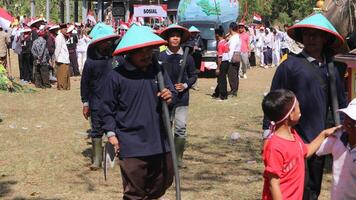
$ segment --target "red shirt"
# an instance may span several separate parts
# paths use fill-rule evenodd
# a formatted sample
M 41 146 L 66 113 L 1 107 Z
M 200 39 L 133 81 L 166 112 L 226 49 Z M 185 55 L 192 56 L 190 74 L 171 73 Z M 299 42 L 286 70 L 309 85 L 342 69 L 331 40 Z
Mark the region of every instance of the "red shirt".
M 294 141 L 287 140 L 280 137 L 274 134 L 268 139 L 263 152 L 263 157 L 265 168 L 263 176 L 264 176 L 264 185 L 262 199 L 265 200 L 270 200 L 272 199 L 270 190 L 270 186 L 268 178 L 268 174 L 273 174 L 277 175 L 280 179 L 280 187 L 282 194 L 283 200 L 302 200 L 303 194 L 304 185 L 305 167 L 305 158 L 307 154 L 307 147 L 294 129 L 292 129 L 292 133 L 295 139 Z
M 244 53 L 245 53 L 249 52 L 249 48 L 250 38 L 249 34 L 245 32 L 241 33 L 239 35 L 241 42 L 241 47 L 240 51 Z
M 225 39 L 223 39 L 218 42 L 217 51 L 218 57 L 222 57 L 224 53 L 228 53 L 229 52 L 229 48 L 228 43 Z

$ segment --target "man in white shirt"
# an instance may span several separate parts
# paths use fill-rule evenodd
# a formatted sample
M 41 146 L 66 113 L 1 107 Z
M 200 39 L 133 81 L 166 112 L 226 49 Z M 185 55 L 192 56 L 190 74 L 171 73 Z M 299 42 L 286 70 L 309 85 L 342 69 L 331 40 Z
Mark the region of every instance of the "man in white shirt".
M 67 31 L 67 27 L 65 23 L 60 25 L 60 30 L 58 34 L 55 39 L 55 57 L 57 72 L 57 89 L 60 90 L 70 90 L 70 71 L 69 66 L 70 62 L 69 58 L 69 54 L 66 43 L 65 35 Z
M 239 81 L 238 74 L 240 66 L 240 62 L 233 62 L 233 56 L 235 52 L 240 53 L 241 46 L 241 42 L 238 32 L 237 34 L 238 29 L 238 25 L 234 22 L 232 22 L 229 27 L 230 29 L 230 34 L 232 35 L 229 40 L 229 54 L 228 52 L 230 64 L 228 71 L 228 77 L 231 90 L 230 90 L 229 94 L 233 97 L 237 96 L 237 94 L 239 86 Z

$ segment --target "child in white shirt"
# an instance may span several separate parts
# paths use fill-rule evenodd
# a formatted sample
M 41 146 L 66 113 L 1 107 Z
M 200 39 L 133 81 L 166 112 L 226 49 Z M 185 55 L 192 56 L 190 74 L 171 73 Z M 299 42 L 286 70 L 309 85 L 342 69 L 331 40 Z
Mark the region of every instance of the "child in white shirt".
M 316 153 L 318 156 L 323 155 L 332 154 L 333 158 L 333 167 L 331 195 L 331 200 L 347 200 L 356 199 L 356 98 L 350 102 L 347 108 L 341 109 L 337 111 L 344 113 L 345 119 L 343 125 L 343 130 L 342 130 L 335 134 L 335 137 L 330 137 L 325 140 L 320 147 Z

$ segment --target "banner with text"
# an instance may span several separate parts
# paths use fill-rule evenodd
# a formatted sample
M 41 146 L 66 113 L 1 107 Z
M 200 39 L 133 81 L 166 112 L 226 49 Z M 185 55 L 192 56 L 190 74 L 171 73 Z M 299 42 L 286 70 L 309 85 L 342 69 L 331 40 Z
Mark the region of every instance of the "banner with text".
M 133 16 L 136 17 L 167 17 L 167 5 L 165 4 L 161 4 L 163 5 L 134 5 L 134 12 Z

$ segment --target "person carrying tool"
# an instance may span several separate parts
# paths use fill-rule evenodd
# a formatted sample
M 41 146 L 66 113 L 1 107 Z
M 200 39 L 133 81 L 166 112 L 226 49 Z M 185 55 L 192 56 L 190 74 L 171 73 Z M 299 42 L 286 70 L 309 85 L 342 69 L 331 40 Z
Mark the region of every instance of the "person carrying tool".
M 122 38 L 113 54 L 114 56 L 125 55 L 118 65 L 108 75 L 102 93 L 102 105 L 100 111 L 100 116 L 103 122 L 102 128 L 108 137 L 108 141 L 115 146 L 115 148 L 118 153 L 123 185 L 123 199 L 127 200 L 146 199 L 157 199 L 164 195 L 167 189 L 172 185 L 173 179 L 173 165 L 170 147 L 168 140 L 168 136 L 162 122 L 161 107 L 164 102 L 173 103 L 177 93 L 170 80 L 168 75 L 153 56 L 153 49 L 166 43 L 163 39 L 151 32 L 134 24 Z M 165 87 L 160 92 L 158 74 L 163 72 L 164 82 Z
M 193 85 L 196 81 L 198 76 L 195 68 L 194 61 L 193 57 L 186 52 L 185 53 L 181 47 L 181 44 L 188 40 L 190 35 L 189 31 L 185 28 L 181 26 L 173 24 L 169 26 L 160 33 L 161 37 L 168 41 L 168 48 L 164 51 L 159 54 L 159 59 L 162 64 L 164 68 L 167 72 L 175 87 L 178 92 L 177 100 L 175 105 L 171 107 L 171 118 L 173 122 L 174 126 L 174 137 L 176 150 L 178 162 L 178 166 L 181 168 L 185 167 L 183 163 L 183 154 L 185 149 L 186 143 L 186 139 L 187 135 L 186 130 L 188 113 L 189 99 L 189 91 Z M 189 51 L 187 47 L 185 51 Z
M 83 115 L 85 119 L 91 118 L 91 129 L 90 136 L 92 139 L 92 159 L 93 163 L 90 167 L 91 170 L 97 170 L 102 166 L 103 154 L 102 139 L 103 133 L 101 126 L 101 121 L 99 116 L 99 112 L 101 100 L 101 93 L 106 78 L 112 69 L 112 62 L 113 64 L 112 54 L 115 48 L 114 44 L 117 39 L 119 39 L 119 35 L 115 34 L 113 28 L 103 23 L 97 23 L 94 27 L 90 34 L 92 39 L 88 47 L 88 57 L 84 65 L 81 81 L 81 98 L 83 105 Z

